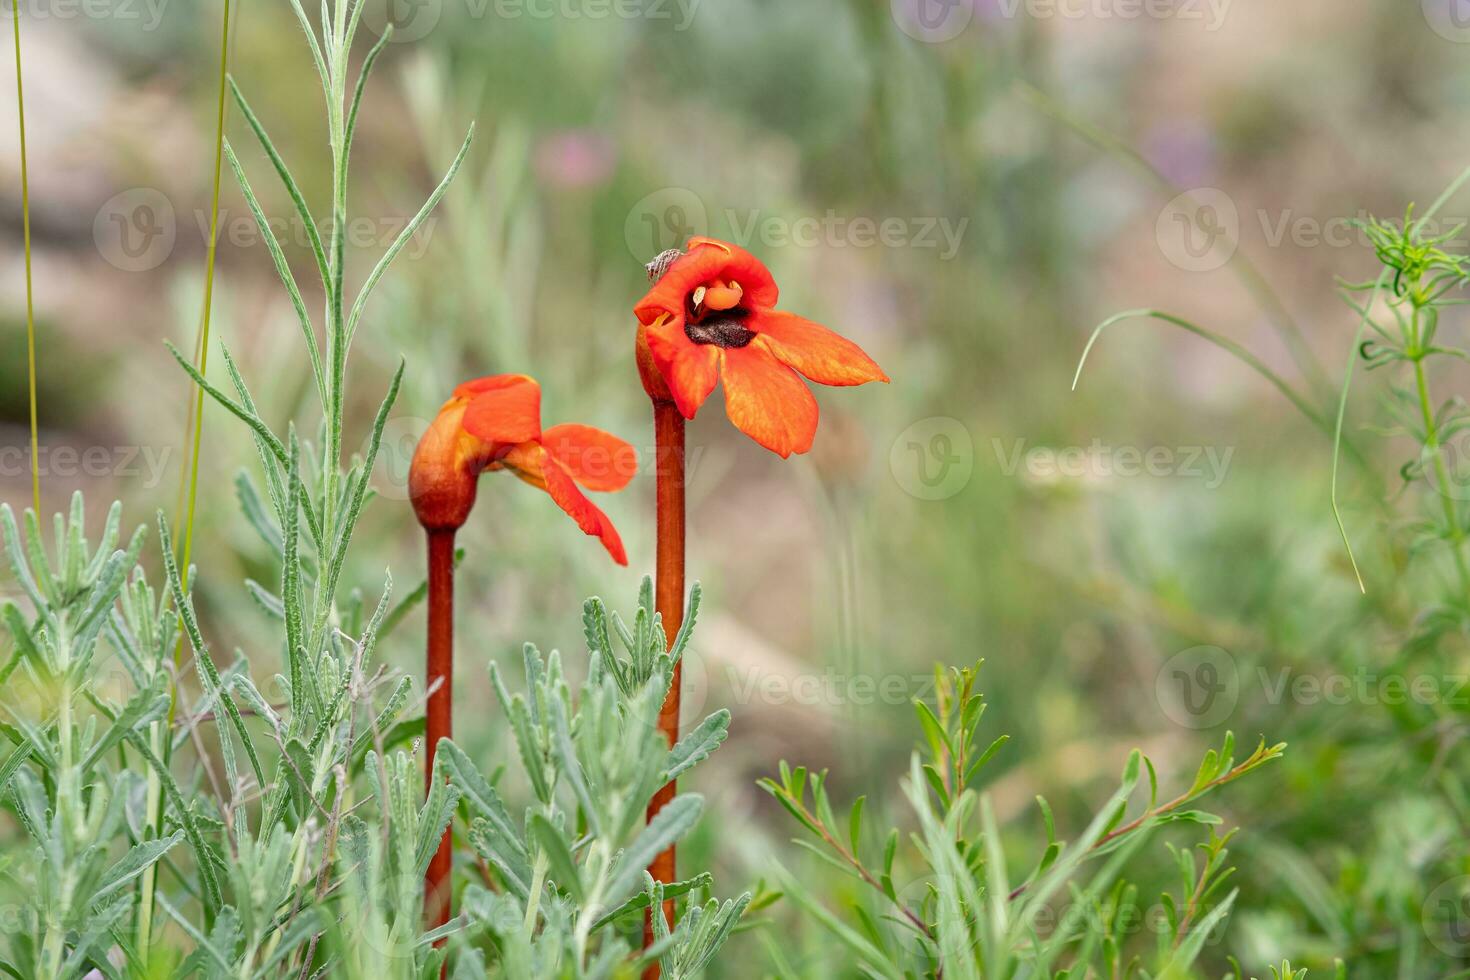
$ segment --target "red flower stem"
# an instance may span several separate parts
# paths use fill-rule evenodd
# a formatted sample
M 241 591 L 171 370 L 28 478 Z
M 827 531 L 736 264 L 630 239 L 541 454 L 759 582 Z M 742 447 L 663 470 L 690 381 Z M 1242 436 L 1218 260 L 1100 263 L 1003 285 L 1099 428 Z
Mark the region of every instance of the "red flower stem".
M 425 682 L 427 689 L 439 684 L 428 696 L 426 712 L 426 737 L 427 745 L 425 769 L 426 793 L 432 786 L 436 748 L 439 740 L 452 735 L 453 610 L 455 531 L 450 529 L 428 531 L 428 631 Z M 447 828 L 427 871 L 425 881 L 426 929 L 436 928 L 449 920 L 451 908 L 450 874 L 452 865 L 451 835 Z
M 656 570 L 656 606 L 670 645 L 681 627 L 684 608 L 685 580 L 685 420 L 673 402 L 656 400 L 654 406 L 656 453 L 656 511 L 657 533 Z M 676 665 L 668 694 L 660 712 L 659 728 L 671 747 L 678 740 L 682 667 Z M 672 846 L 656 857 L 648 870 L 656 881 L 668 884 L 676 879 L 676 850 Z M 651 820 L 675 796 L 676 786 L 672 781 L 656 792 L 647 809 L 647 819 Z M 645 915 L 644 948 L 653 942 L 652 912 L 651 908 Z M 662 911 L 667 925 L 673 926 L 673 900 L 665 900 Z M 660 968 L 654 963 L 643 974 L 644 980 L 657 980 Z

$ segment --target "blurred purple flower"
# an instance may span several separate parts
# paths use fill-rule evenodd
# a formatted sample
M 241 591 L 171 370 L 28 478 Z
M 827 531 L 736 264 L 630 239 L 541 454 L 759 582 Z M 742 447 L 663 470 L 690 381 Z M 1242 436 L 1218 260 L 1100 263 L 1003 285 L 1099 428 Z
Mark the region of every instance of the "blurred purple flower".
M 1208 184 L 1216 171 L 1216 146 L 1213 134 L 1207 126 L 1198 120 L 1175 120 L 1153 125 L 1145 137 L 1142 148 L 1146 159 L 1172 183 L 1178 187 L 1194 188 Z
M 551 133 L 541 138 L 535 150 L 535 168 L 541 182 L 562 189 L 578 189 L 603 185 L 610 179 L 616 163 L 617 150 L 613 140 L 605 135 L 589 129 L 568 129 Z

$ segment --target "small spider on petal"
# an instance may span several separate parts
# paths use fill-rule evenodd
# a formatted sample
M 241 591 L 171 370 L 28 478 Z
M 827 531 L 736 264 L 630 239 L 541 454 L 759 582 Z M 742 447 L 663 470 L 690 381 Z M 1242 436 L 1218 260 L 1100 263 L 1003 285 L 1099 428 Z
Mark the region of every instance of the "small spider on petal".
M 651 398 L 672 400 L 685 419 L 692 419 L 722 377 L 729 419 L 760 445 L 784 457 L 811 449 L 818 422 L 817 402 L 799 374 L 814 382 L 832 386 L 850 386 L 890 379 L 860 347 L 825 327 L 791 313 L 775 310 L 779 289 L 762 261 L 738 246 L 707 238 L 692 238 L 687 252 L 671 258 L 667 252 L 649 270 L 657 281 L 633 310 L 639 321 L 638 362 L 644 385 Z

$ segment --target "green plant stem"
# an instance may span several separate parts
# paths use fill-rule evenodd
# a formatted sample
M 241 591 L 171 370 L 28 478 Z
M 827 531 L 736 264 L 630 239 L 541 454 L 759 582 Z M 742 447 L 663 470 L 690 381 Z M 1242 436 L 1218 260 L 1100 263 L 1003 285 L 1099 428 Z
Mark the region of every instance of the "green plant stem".
M 1152 309 L 1134 309 L 1121 312 L 1102 321 L 1093 331 L 1078 362 L 1072 386 L 1075 390 L 1090 352 L 1101 335 L 1107 328 L 1125 320 L 1141 318 L 1152 319 L 1180 328 L 1205 340 L 1226 351 L 1266 380 L 1291 402 L 1294 407 L 1327 435 L 1333 436 L 1336 428 L 1323 414 L 1314 407 L 1283 378 L 1247 349 L 1229 338 L 1175 315 Z M 1346 445 L 1356 461 L 1367 469 L 1367 463 L 1350 443 Z
M 1441 499 L 1450 537 L 1451 550 L 1457 573 L 1462 599 L 1470 595 L 1470 571 L 1467 567 L 1463 551 L 1464 535 L 1455 501 L 1448 491 L 1450 487 L 1449 476 L 1440 447 L 1439 435 L 1423 362 L 1423 354 L 1413 359 L 1416 389 L 1425 429 L 1424 449 L 1432 455 L 1438 491 Z
M 61 977 L 66 935 L 65 923 L 68 918 L 76 886 L 75 865 L 72 859 L 74 848 L 85 833 L 85 828 L 73 826 L 73 821 L 84 822 L 82 803 L 77 797 L 71 701 L 74 697 L 69 639 L 64 625 L 58 630 L 57 651 L 59 683 L 56 727 L 59 745 L 56 781 L 56 812 L 63 866 L 55 870 L 61 877 L 60 889 L 48 905 L 48 917 L 41 958 L 44 977 Z
M 533 871 L 533 875 L 522 930 L 524 941 L 529 945 L 535 933 L 539 909 L 539 905 L 549 861 L 546 850 L 542 848 L 537 851 Z
M 207 242 L 203 302 L 196 346 L 196 368 L 201 376 L 206 374 L 211 322 L 214 276 L 217 252 L 231 15 L 231 0 L 224 0 L 222 20 L 218 92 L 216 110 L 216 133 L 211 198 L 210 236 Z M 198 475 L 202 441 L 204 388 L 196 385 L 194 399 L 190 411 L 191 442 L 187 492 L 184 503 L 185 516 L 179 565 L 184 591 L 188 593 L 197 502 Z M 140 955 L 146 956 L 151 937 L 153 896 L 156 888 L 156 867 L 151 865 L 145 870 L 141 883 L 141 900 L 137 924 L 137 944 Z M 167 725 L 155 723 L 151 726 L 152 748 L 159 758 L 167 760 L 170 741 L 163 734 L 171 728 L 177 709 L 177 670 L 183 659 L 184 635 L 181 629 L 174 653 L 175 681 L 170 686 L 170 701 Z M 149 766 L 146 796 L 149 836 L 155 836 L 161 823 L 162 794 L 157 772 Z
M 1311 388 L 1320 391 L 1329 390 L 1330 383 L 1320 362 L 1306 341 L 1303 332 L 1271 285 L 1243 252 L 1238 248 L 1227 263 L 1230 269 L 1262 308 Z M 1016 90 L 1022 100 L 1041 112 L 1071 129 L 1084 139 L 1105 151 L 1113 153 L 1137 169 L 1162 190 L 1174 197 L 1189 193 L 1172 183 L 1140 153 L 1125 142 L 1071 111 L 1031 84 L 1017 81 Z
M 1231 782 L 1274 757 L 1284 745 L 1280 746 L 1274 746 L 1263 754 L 1259 751 L 1221 775 L 1201 786 L 1194 787 L 1170 801 L 1146 811 L 1133 820 L 1116 828 L 1100 837 L 1087 852 L 1092 854 L 1154 821 L 1175 811 L 1210 792 Z M 1010 893 L 1009 898 L 1015 899 L 1025 892 L 1029 883 L 1022 883 Z
M 12 2 L 20 162 L 20 182 L 22 213 L 24 269 L 26 304 L 26 320 L 31 479 L 34 511 L 39 519 L 41 512 L 39 461 L 36 355 L 31 242 L 26 131 L 25 122 L 19 3 Z

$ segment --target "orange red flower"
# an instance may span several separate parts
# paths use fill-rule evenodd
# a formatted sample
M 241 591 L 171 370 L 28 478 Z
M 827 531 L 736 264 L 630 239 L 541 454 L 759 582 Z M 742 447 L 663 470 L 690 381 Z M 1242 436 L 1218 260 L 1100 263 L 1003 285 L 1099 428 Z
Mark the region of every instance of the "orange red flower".
M 583 494 L 578 485 L 592 491 L 616 491 L 626 486 L 636 471 L 636 452 L 630 444 L 596 428 L 571 423 L 541 429 L 539 384 L 530 376 L 509 374 L 486 377 L 459 384 L 417 446 L 410 469 L 409 494 L 420 522 L 428 531 L 456 529 L 465 523 L 475 500 L 478 477 L 482 472 L 504 469 L 545 492 L 589 535 L 598 537 L 616 562 L 627 565 L 626 551 L 611 520 Z
M 736 427 L 760 444 L 784 457 L 810 450 L 819 420 L 815 397 L 797 374 L 822 385 L 849 386 L 890 379 L 860 347 L 825 327 L 790 313 L 775 310 L 779 291 L 767 267 L 745 249 L 711 238 L 692 238 L 686 252 L 673 260 L 634 310 L 639 321 L 638 360 L 644 386 L 654 400 L 671 400 L 685 418 L 692 420 L 719 380 L 724 379 L 727 414 Z

